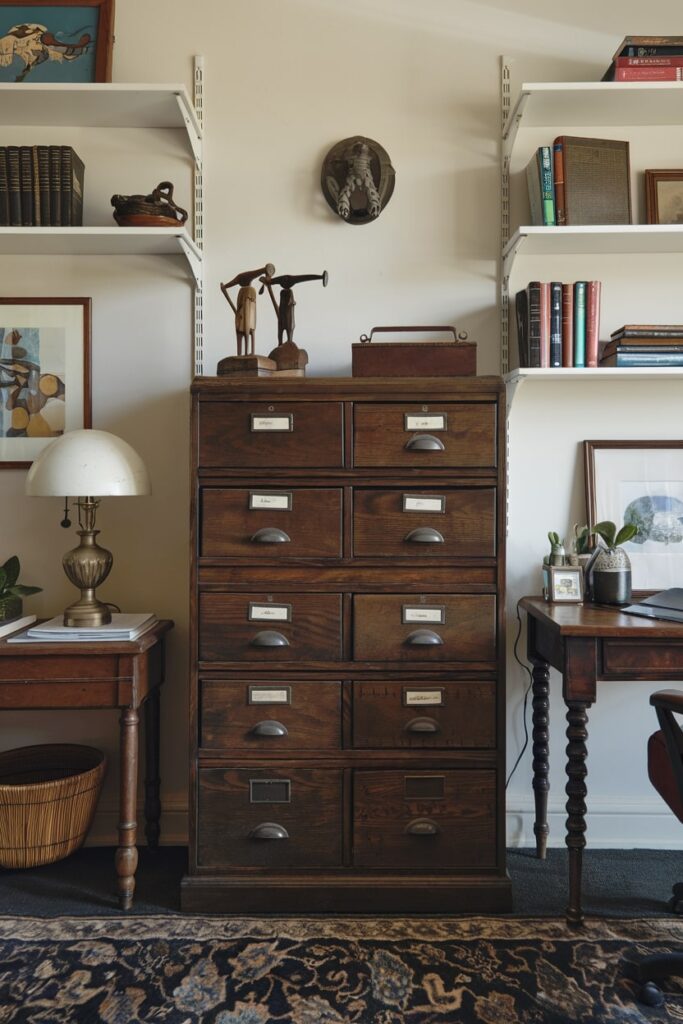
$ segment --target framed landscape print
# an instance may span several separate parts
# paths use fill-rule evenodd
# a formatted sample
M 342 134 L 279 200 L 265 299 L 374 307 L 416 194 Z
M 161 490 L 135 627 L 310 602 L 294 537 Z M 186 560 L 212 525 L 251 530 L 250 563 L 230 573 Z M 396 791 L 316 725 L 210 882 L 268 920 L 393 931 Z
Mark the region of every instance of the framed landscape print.
M 27 468 L 51 440 L 67 431 L 91 426 L 91 371 L 90 348 L 91 302 L 89 298 L 0 298 L 0 468 Z
M 111 82 L 114 10 L 114 0 L 30 0 L 23 2 L 0 0 L 0 82 L 55 83 Z
M 584 456 L 588 525 L 605 520 L 613 521 L 619 527 L 629 521 L 638 527 L 638 534 L 623 546 L 631 561 L 633 590 L 660 590 L 683 585 L 683 441 L 584 441 Z

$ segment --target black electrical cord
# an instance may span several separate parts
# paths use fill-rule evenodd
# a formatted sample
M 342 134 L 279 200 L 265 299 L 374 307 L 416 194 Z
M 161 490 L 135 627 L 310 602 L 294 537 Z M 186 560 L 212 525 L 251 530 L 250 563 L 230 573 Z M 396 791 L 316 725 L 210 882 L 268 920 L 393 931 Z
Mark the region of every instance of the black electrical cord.
M 517 648 L 521 636 L 522 626 L 522 622 L 520 614 L 520 601 L 518 601 L 516 609 L 518 624 L 518 630 L 513 649 L 514 656 L 519 665 L 529 674 L 529 680 L 524 694 L 523 703 L 523 714 L 524 742 L 515 762 L 506 780 L 505 788 L 507 788 L 527 748 L 529 740 L 529 734 L 527 722 L 527 716 L 528 698 L 533 682 L 533 676 L 527 664 L 520 659 Z

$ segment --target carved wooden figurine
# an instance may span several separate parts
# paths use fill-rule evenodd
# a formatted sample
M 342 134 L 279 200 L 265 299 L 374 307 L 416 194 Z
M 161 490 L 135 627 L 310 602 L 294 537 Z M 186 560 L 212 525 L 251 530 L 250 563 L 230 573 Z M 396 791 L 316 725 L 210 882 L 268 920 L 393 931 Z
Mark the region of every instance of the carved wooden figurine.
M 255 355 L 256 301 L 256 290 L 251 284 L 254 279 L 263 275 L 270 277 L 275 273 L 275 266 L 269 263 L 258 269 L 237 274 L 231 281 L 220 285 L 221 290 L 232 309 L 235 315 L 235 324 L 237 343 L 237 356 Z M 236 304 L 232 301 L 228 289 L 236 285 L 241 286 L 237 295 Z
M 269 352 L 269 358 L 275 362 L 280 373 L 295 376 L 304 376 L 308 357 L 306 351 L 298 347 L 293 340 L 295 321 L 294 309 L 296 304 L 292 287 L 299 283 L 312 280 L 321 280 L 325 288 L 328 282 L 328 274 L 325 270 L 321 275 L 310 274 L 304 275 L 281 275 L 276 277 L 266 274 L 260 278 L 263 287 L 267 289 L 277 316 L 278 328 L 278 347 Z M 281 289 L 279 304 L 275 297 L 272 285 L 279 285 Z M 286 333 L 287 340 L 283 341 Z

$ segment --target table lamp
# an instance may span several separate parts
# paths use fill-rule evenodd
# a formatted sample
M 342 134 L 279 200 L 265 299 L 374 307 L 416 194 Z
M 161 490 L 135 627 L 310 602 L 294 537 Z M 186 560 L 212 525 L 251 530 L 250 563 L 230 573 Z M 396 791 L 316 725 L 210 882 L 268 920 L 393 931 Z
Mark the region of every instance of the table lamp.
M 112 553 L 97 544 L 95 522 L 99 499 L 105 496 L 125 496 L 149 494 L 151 489 L 147 470 L 141 458 L 129 444 L 111 433 L 92 429 L 69 431 L 49 444 L 32 464 L 27 476 L 25 490 L 28 495 L 43 496 L 65 496 L 65 513 L 61 525 L 67 529 L 71 525 L 68 515 L 68 498 L 75 498 L 78 511 L 80 544 L 63 557 L 63 566 L 69 580 L 82 591 L 80 599 L 64 610 L 64 626 L 102 626 L 111 622 L 111 609 L 96 597 L 96 588 L 107 578 L 113 563 Z

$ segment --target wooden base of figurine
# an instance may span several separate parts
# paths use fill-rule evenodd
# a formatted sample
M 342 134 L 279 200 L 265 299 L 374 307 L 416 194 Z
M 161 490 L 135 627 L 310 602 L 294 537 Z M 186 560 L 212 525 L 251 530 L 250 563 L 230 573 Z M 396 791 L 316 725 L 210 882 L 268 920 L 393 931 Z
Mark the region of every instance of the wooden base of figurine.
M 217 367 L 217 375 L 239 375 L 245 377 L 271 377 L 277 370 L 277 364 L 270 358 L 258 355 L 248 355 L 246 356 L 232 356 L 226 357 L 219 361 Z

